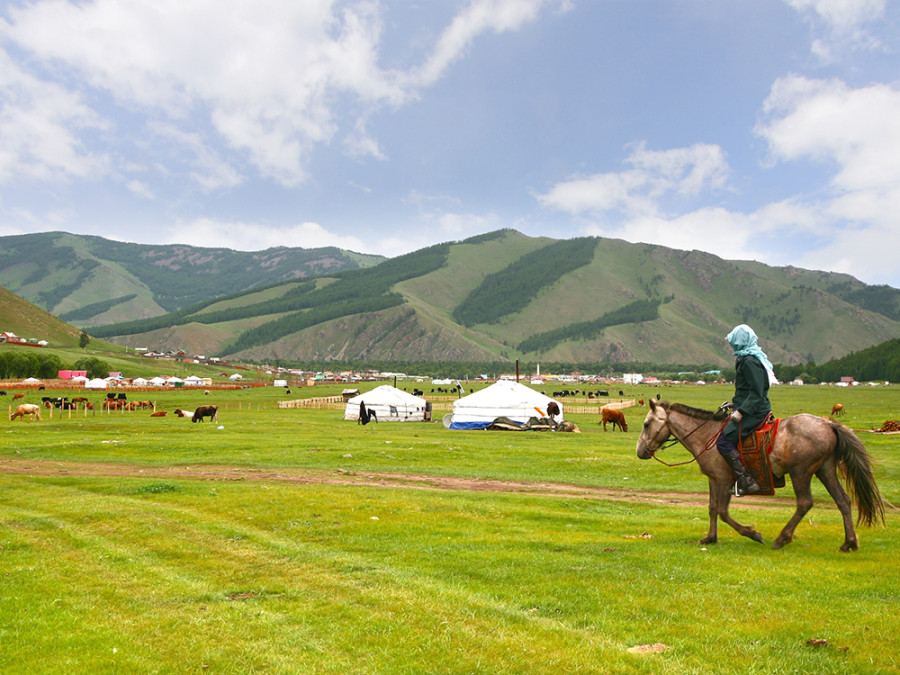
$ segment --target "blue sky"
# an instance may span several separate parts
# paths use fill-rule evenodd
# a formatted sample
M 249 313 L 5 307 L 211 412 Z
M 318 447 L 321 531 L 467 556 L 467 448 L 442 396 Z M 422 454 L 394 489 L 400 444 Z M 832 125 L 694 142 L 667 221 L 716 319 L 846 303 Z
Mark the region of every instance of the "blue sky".
M 726 258 L 850 273 L 868 283 L 900 284 L 900 15 L 897 2 L 883 0 L 258 0 L 252 3 L 227 0 L 0 0 L 0 235 L 61 230 L 142 243 L 178 243 L 255 250 L 276 246 L 331 246 L 390 256 L 504 227 L 560 239 L 589 235 L 707 251 Z

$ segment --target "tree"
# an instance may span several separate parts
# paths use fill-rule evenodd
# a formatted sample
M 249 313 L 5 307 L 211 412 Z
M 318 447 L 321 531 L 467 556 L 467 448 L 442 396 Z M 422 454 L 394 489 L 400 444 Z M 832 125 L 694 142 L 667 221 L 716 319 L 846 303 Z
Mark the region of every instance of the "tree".
M 88 378 L 104 378 L 109 376 L 110 368 L 108 363 L 96 357 L 87 357 L 78 360 L 75 364 L 76 370 L 86 370 Z
M 91 337 L 85 332 L 83 330 L 80 334 L 79 343 L 80 348 L 85 349 L 91 341 Z

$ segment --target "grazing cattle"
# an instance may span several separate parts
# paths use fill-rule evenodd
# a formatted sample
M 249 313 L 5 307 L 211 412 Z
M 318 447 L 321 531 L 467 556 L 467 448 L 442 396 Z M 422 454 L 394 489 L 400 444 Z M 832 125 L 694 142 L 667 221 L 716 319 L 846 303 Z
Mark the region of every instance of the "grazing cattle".
M 607 397 L 609 396 L 609 392 L 605 390 L 602 390 L 598 391 L 598 396 L 603 397 Z
M 643 398 L 639 398 L 638 400 L 638 404 L 641 408 L 642 407 L 645 405 L 645 402 Z
M 558 405 L 555 401 L 550 401 L 547 406 L 547 415 L 552 418 L 560 414 L 560 409 Z
M 199 406 L 194 412 L 191 421 L 194 422 L 203 422 L 203 417 L 209 417 L 213 421 L 218 421 L 217 413 L 218 407 L 217 405 Z
M 6 396 L 7 394 L 8 393 L 4 390 L 0 390 L 0 396 Z
M 607 423 L 611 421 L 614 431 L 617 425 L 623 432 L 627 432 L 627 423 L 622 412 L 618 410 L 604 407 L 605 408 L 601 408 L 602 418 L 601 422 L 605 432 L 607 429 Z
M 14 401 L 20 399 L 24 398 L 25 394 L 20 392 L 15 394 L 14 393 L 13 399 Z
M 834 405 L 831 411 L 831 416 L 842 416 L 844 413 L 844 408 L 842 404 L 839 403 Z
M 151 417 L 164 417 L 167 415 L 167 411 L 158 411 L 151 413 Z
M 73 403 L 88 403 L 88 399 L 84 397 L 75 397 L 71 399 Z
M 14 420 L 18 417 L 23 417 L 27 415 L 34 419 L 41 420 L 40 407 L 34 404 L 20 404 L 10 416 L 10 421 Z
M 176 409 L 174 412 L 175 415 L 179 417 L 184 417 L 191 416 L 191 414 L 189 411 L 185 411 L 181 409 Z

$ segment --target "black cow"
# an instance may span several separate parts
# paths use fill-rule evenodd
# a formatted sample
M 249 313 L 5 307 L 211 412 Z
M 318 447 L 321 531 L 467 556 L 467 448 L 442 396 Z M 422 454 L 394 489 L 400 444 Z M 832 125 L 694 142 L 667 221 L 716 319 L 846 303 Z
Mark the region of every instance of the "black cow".
M 191 419 L 192 423 L 197 422 L 203 422 L 203 417 L 209 417 L 213 421 L 218 422 L 217 412 L 218 408 L 216 405 L 209 405 L 205 406 L 201 406 L 196 409 Z

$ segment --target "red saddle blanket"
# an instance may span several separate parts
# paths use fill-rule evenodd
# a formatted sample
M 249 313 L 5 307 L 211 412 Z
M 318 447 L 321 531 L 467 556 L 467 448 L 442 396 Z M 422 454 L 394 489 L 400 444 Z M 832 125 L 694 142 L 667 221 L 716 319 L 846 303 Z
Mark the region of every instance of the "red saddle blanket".
M 772 450 L 780 421 L 770 414 L 766 421 L 747 436 L 742 439 L 738 446 L 743 463 L 762 489 L 756 494 L 765 495 L 775 495 L 775 488 L 785 487 L 785 476 L 774 476 L 771 469 L 770 454 Z

